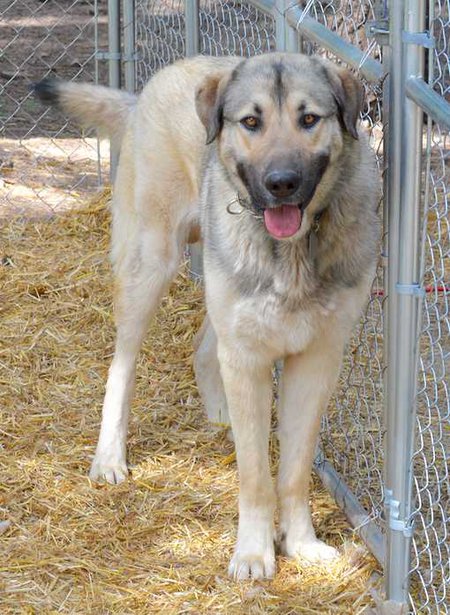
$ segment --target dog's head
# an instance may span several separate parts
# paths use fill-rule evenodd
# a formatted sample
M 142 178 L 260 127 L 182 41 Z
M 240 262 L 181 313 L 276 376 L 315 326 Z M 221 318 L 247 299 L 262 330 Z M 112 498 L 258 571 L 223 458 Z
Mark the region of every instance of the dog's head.
M 363 98 L 361 84 L 350 72 L 318 57 L 275 53 L 244 60 L 229 74 L 221 78 L 211 77 L 204 82 L 197 93 L 196 104 L 198 114 L 206 129 L 207 143 L 218 140 L 219 156 L 239 194 L 243 195 L 254 210 L 263 215 L 267 231 L 278 239 L 294 236 L 301 226 L 303 212 L 326 179 L 327 174 L 339 158 L 346 141 L 358 139 L 357 122 Z

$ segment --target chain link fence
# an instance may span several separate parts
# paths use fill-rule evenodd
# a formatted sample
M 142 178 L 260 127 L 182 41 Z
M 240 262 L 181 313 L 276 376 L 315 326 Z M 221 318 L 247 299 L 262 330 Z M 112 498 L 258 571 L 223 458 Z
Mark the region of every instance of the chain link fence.
M 275 50 L 275 20 L 269 15 L 259 10 L 250 3 L 234 1 L 223 3 L 210 0 L 200 4 L 200 53 L 213 56 L 224 55 L 250 56 Z
M 249 56 L 270 51 L 275 49 L 275 21 L 273 17 L 258 9 L 249 2 L 239 2 L 235 1 L 221 2 L 207 0 L 199 3 L 199 15 L 200 37 L 197 50 L 204 55 L 234 55 Z M 152 74 L 166 65 L 186 55 L 185 0 L 136 0 L 136 45 L 138 56 L 136 65 L 138 90 L 142 89 Z
M 321 443 L 325 458 L 331 462 L 365 509 L 370 519 L 381 525 L 384 505 L 383 480 L 383 436 L 384 432 L 382 387 L 383 383 L 383 306 L 384 298 L 383 263 L 381 259 L 366 311 L 350 343 L 340 380 L 340 385 L 323 423 Z M 365 58 L 371 57 L 381 62 L 381 48 L 374 39 L 367 38 L 365 27 L 368 21 L 378 18 L 371 0 L 342 0 L 338 2 L 308 2 L 304 11 L 346 41 L 358 46 L 363 52 Z M 384 173 L 382 99 L 382 89 L 379 83 L 371 83 L 363 79 L 365 90 L 365 101 L 361 116 L 361 123 L 375 152 L 380 173 Z M 318 53 L 338 62 L 336 56 L 317 44 L 305 43 L 307 53 Z
M 184 0 L 168 0 L 163 2 L 156 0 L 144 2 L 136 1 L 136 46 L 138 59 L 136 63 L 137 81 L 137 89 L 140 91 L 154 73 L 165 66 L 185 56 L 185 35 Z
M 104 68 L 98 66 L 96 55 L 98 46 L 107 42 L 107 23 L 106 0 L 73 0 L 66 2 L 47 0 L 36 2 L 29 0 L 15 0 L 0 3 L 0 46 L 1 50 L 0 89 L 0 215 L 15 213 L 38 214 L 49 214 L 82 202 L 98 184 L 100 172 L 98 142 L 94 135 L 82 135 L 78 127 L 66 121 L 63 115 L 42 108 L 29 89 L 32 83 L 50 75 L 70 80 L 75 79 L 91 82 L 104 81 Z
M 411 519 L 415 526 L 411 567 L 411 601 L 414 613 L 448 613 L 450 601 L 450 542 L 449 538 L 450 504 L 449 454 L 450 448 L 450 241 L 450 190 L 450 131 L 430 120 L 424 143 L 423 198 L 421 285 L 425 289 L 418 335 L 419 351 L 419 363 L 417 392 L 416 445 L 413 461 L 413 490 L 414 504 Z M 428 83 L 444 98 L 450 99 L 450 2 L 432 0 L 428 7 L 430 33 L 434 36 L 434 48 L 430 50 L 428 58 Z

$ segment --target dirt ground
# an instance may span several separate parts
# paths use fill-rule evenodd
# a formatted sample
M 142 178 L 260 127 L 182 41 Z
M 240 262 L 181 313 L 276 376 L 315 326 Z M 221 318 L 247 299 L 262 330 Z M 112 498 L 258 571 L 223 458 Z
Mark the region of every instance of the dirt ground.
M 0 47 L 2 54 L 0 69 L 0 119 L 2 130 L 1 137 L 16 139 L 22 138 L 79 135 L 79 130 L 72 126 L 65 126 L 64 118 L 54 112 L 50 114 L 33 98 L 29 90 L 31 84 L 50 74 L 65 79 L 74 79 L 93 82 L 96 76 L 95 49 L 95 27 L 94 2 L 89 0 L 76 0 L 72 2 L 52 0 L 37 1 L 27 0 L 0 0 Z M 98 33 L 99 48 L 107 48 L 107 29 L 106 0 L 99 0 Z M 99 82 L 106 83 L 107 75 L 106 61 L 98 62 Z
M 0 141 L 0 158 L 2 162 L 2 174 L 0 178 L 0 217 L 20 214 L 29 217 L 52 215 L 56 212 L 69 209 L 87 200 L 102 184 L 109 182 L 109 142 L 98 143 L 96 138 L 71 138 L 49 139 L 36 137 L 19 142 L 13 139 L 4 139 Z M 98 161 L 98 150 L 101 156 L 101 165 Z
M 106 144 L 102 148 L 101 177 L 97 157 L 97 140 L 91 136 L 82 138 L 78 127 L 70 123 L 55 109 L 46 109 L 31 95 L 30 85 L 50 74 L 60 78 L 95 82 L 97 75 L 99 83 L 107 83 L 107 66 L 105 61 L 95 62 L 95 25 L 94 2 L 89 0 L 79 0 L 72 2 L 18 0 L 14 2 L 0 0 L 0 47 L 2 51 L 0 72 L 0 216 L 22 213 L 28 216 L 47 215 L 83 203 L 109 175 L 109 152 Z M 107 47 L 107 29 L 106 0 L 100 0 L 98 4 L 97 34 L 99 49 Z

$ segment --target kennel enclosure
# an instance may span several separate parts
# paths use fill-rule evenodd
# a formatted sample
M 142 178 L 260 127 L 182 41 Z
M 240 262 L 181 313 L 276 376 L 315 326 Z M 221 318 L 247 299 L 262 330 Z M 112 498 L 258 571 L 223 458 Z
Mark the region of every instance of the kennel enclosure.
M 385 192 L 380 207 L 384 224 L 379 266 L 366 311 L 348 349 L 339 386 L 323 423 L 320 447 L 314 468 L 384 569 L 386 597 L 416 613 L 448 613 L 450 609 L 450 493 L 449 482 L 450 418 L 449 384 L 450 354 L 449 279 L 450 263 L 449 202 L 450 128 L 450 0 L 306 0 L 300 3 L 286 0 L 123 0 L 32 3 L 26 0 L 2 4 L 0 15 L 7 25 L 2 36 L 1 128 L 6 154 L 1 160 L 0 207 L 12 206 L 29 213 L 29 203 L 38 203 L 42 215 L 49 215 L 83 199 L 108 173 L 109 152 L 101 156 L 95 136 L 59 121 L 33 102 L 28 87 L 38 69 L 39 78 L 55 73 L 65 78 L 104 83 L 138 93 L 156 70 L 180 58 L 198 53 L 212 55 L 234 54 L 246 56 L 277 50 L 322 54 L 342 62 L 361 75 L 367 92 L 361 122 L 376 153 Z M 44 24 L 40 43 L 35 45 L 25 37 L 25 23 L 33 27 L 33 22 Z M 8 152 L 24 163 L 10 166 Z M 198 267 L 198 255 L 193 254 L 193 268 Z

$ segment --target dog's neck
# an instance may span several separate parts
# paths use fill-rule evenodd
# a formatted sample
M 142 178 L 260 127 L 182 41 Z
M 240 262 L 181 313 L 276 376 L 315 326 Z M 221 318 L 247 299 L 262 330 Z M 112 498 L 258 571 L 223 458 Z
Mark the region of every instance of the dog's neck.
M 314 264 L 317 256 L 318 250 L 318 236 L 320 228 L 320 222 L 323 212 L 324 211 L 314 214 L 313 221 L 310 230 L 308 234 L 308 256 L 310 261 Z

